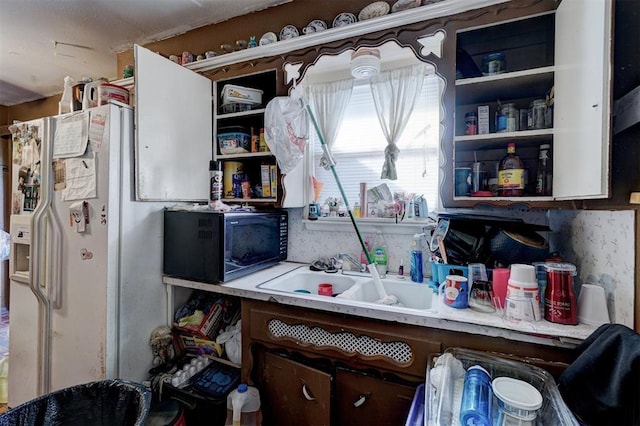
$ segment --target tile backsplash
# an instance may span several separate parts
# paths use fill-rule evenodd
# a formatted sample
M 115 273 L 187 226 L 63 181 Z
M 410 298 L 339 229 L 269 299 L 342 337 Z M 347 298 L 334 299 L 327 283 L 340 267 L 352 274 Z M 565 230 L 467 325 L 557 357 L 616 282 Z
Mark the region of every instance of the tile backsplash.
M 546 224 L 551 228 L 552 232 L 545 236 L 549 241 L 551 251 L 558 251 L 565 260 L 576 265 L 578 272 L 576 279 L 577 294 L 582 283 L 588 283 L 602 286 L 607 296 L 610 316 L 613 321 L 633 328 L 634 302 L 634 270 L 635 248 L 634 233 L 629 231 L 634 229 L 635 216 L 633 211 L 505 211 L 501 210 L 506 216 L 523 218 L 527 223 Z M 362 250 L 354 231 L 314 231 L 306 229 L 302 217 L 302 209 L 290 209 L 289 261 L 309 263 L 322 257 L 326 258 L 335 256 L 340 252 L 345 252 L 359 259 Z M 405 266 L 405 275 L 408 275 L 409 254 L 412 235 L 392 234 L 385 234 L 384 238 L 387 246 L 389 271 L 395 273 L 402 259 Z M 490 211 L 480 211 L 484 214 L 490 214 Z M 363 231 L 363 237 L 371 235 Z

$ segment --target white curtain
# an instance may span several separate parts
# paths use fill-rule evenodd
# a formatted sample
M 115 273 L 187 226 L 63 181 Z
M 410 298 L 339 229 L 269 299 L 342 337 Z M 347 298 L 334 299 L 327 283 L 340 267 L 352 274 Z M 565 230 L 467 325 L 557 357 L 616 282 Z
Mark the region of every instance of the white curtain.
M 305 86 L 305 92 L 308 96 L 309 105 L 315 117 L 325 142 L 330 149 L 337 137 L 344 114 L 350 100 L 353 84 L 353 79 L 343 80 L 325 83 L 318 83 L 310 84 Z M 320 165 L 326 169 L 329 169 L 329 163 L 323 154 Z
M 381 179 L 397 180 L 396 162 L 400 151 L 397 146 L 398 142 L 414 108 L 415 104 L 421 93 L 423 81 L 428 67 L 423 63 L 383 72 L 371 78 L 370 84 L 377 114 L 384 135 L 388 144 L 385 150 L 385 159 L 381 174 Z

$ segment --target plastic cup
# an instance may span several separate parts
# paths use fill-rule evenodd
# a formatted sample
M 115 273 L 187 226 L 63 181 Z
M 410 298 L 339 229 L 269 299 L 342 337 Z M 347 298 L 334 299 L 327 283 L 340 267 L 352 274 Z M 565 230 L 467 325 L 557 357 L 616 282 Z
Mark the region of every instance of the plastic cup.
M 507 289 L 510 272 L 508 268 L 495 268 L 492 275 L 493 287 L 493 291 L 494 297 L 498 300 L 499 304 L 498 308 L 504 308 Z
M 578 319 L 580 323 L 593 326 L 597 326 L 611 322 L 610 321 L 604 288 L 591 284 L 582 284 L 578 300 Z
M 322 283 L 318 284 L 318 294 L 321 295 L 328 296 L 332 296 L 333 294 L 333 288 L 332 284 L 328 283 Z

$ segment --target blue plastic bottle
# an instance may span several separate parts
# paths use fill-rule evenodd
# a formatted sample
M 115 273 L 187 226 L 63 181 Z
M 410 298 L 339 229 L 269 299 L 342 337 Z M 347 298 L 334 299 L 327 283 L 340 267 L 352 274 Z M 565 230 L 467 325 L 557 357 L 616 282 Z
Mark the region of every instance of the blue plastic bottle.
M 419 233 L 414 235 L 411 245 L 412 246 L 410 262 L 410 273 L 412 281 L 418 283 L 422 283 L 424 279 L 423 274 L 423 259 L 421 239 L 424 237 L 425 233 Z
M 491 387 L 491 376 L 485 369 L 478 365 L 470 366 L 465 375 L 459 421 L 461 425 L 492 426 L 492 403 L 493 395 Z

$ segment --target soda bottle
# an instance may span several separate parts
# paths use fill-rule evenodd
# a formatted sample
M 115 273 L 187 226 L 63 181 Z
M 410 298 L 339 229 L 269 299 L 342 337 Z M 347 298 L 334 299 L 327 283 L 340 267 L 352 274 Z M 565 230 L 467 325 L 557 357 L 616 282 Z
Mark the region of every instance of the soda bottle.
M 498 189 L 499 195 L 507 197 L 522 196 L 524 192 L 525 183 L 524 178 L 524 166 L 522 161 L 519 156 L 515 153 L 515 142 L 509 142 L 506 156 L 501 159 L 498 169 Z

